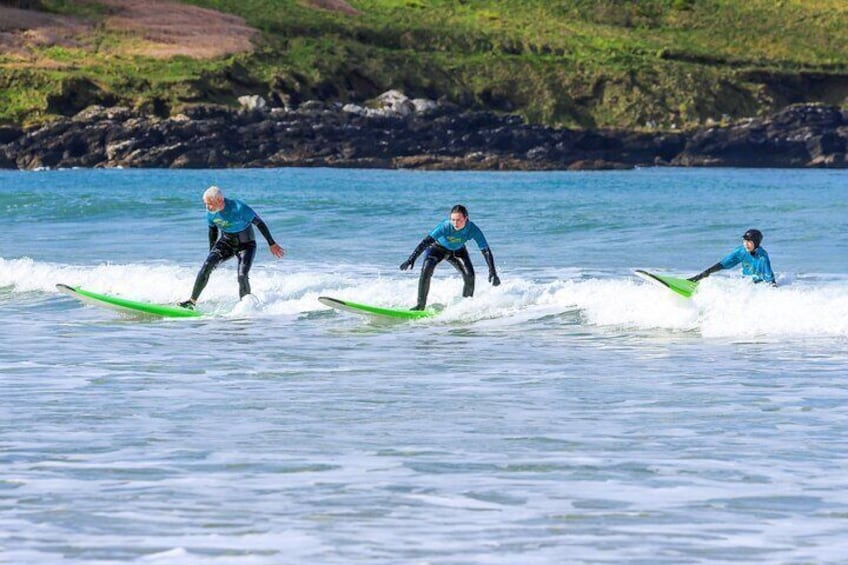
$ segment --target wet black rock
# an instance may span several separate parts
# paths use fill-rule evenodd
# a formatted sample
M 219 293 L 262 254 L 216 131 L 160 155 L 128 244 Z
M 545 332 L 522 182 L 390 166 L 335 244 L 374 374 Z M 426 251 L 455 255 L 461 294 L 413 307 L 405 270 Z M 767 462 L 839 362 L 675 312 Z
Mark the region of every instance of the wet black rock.
M 618 130 L 577 130 L 528 125 L 516 116 L 464 110 L 452 105 L 422 100 L 406 101 L 401 94 L 383 95 L 377 108 L 308 101 L 293 109 L 255 107 L 239 110 L 201 105 L 166 118 L 118 107 L 91 106 L 73 116 L 31 128 L 0 127 L 0 168 L 24 169 L 86 167 L 177 168 L 316 166 L 442 169 L 519 170 L 613 169 L 654 166 L 817 167 L 847 168 L 848 115 L 840 108 L 816 105 L 791 106 L 773 116 L 687 132 L 642 132 Z

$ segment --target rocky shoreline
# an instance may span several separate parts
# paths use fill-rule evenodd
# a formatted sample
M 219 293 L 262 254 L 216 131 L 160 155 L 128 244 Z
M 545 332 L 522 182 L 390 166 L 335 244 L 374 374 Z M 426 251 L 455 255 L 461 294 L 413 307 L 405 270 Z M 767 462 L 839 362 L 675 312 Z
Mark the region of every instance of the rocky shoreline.
M 28 170 L 48 168 L 101 167 L 149 168 L 303 167 L 399 168 L 441 170 L 580 170 L 625 169 L 641 166 L 699 166 L 800 168 L 813 167 L 848 168 L 848 109 L 819 105 L 794 105 L 766 118 L 757 118 L 685 132 L 662 132 L 607 130 L 587 131 L 528 125 L 519 117 L 465 109 L 429 100 L 412 100 L 393 90 L 364 106 L 306 102 L 295 108 L 267 108 L 259 97 L 246 97 L 240 110 L 199 105 L 169 117 L 145 115 L 124 107 L 91 107 L 74 116 L 27 128 L 0 125 L 0 168 Z

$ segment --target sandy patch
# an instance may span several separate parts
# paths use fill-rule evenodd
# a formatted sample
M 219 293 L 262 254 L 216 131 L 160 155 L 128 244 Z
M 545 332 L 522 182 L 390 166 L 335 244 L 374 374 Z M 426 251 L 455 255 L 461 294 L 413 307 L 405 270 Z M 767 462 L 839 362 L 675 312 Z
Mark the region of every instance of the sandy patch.
M 180 55 L 196 58 L 211 58 L 253 50 L 252 37 L 259 32 L 246 24 L 242 18 L 208 9 L 165 1 L 147 0 L 99 0 L 100 2 L 115 7 L 116 13 L 105 20 L 105 27 L 111 31 L 128 32 L 143 39 L 143 44 L 130 50 L 132 54 L 164 58 Z
M 165 0 L 98 0 L 115 11 L 104 19 L 103 26 L 108 31 L 127 34 L 129 41 L 119 49 L 121 54 L 166 58 L 179 55 L 195 58 L 211 58 L 253 50 L 252 38 L 259 32 L 246 24 L 242 18 L 208 9 L 180 4 Z M 34 61 L 34 49 L 52 46 L 79 47 L 85 48 L 86 40 L 94 30 L 94 24 L 75 18 L 0 6 L 0 49 L 5 56 Z
M 3 55 L 18 58 L 27 58 L 30 54 L 30 49 L 34 47 L 62 46 L 69 47 L 77 47 L 81 45 L 77 38 L 82 37 L 94 27 L 90 23 L 74 18 L 54 15 L 0 6 L 0 50 Z
M 308 7 L 330 11 L 343 13 L 349 15 L 360 15 L 363 13 L 354 8 L 347 2 L 343 0 L 306 0 L 302 3 Z

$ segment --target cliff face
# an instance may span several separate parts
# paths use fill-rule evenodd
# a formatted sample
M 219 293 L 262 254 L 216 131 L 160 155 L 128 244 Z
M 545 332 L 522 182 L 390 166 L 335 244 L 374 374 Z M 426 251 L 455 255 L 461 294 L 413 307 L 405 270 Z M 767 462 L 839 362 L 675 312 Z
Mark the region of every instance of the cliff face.
M 578 130 L 528 125 L 520 117 L 481 111 L 467 111 L 451 104 L 409 99 L 397 94 L 377 109 L 310 101 L 293 110 L 269 109 L 254 105 L 253 109 L 234 110 L 201 105 L 169 119 L 143 114 L 121 107 L 91 107 L 73 117 L 30 128 L 0 127 L 0 168 L 134 167 L 181 168 L 311 166 L 450 169 L 551 170 L 629 168 L 643 166 L 823 167 L 848 168 L 848 112 L 835 107 L 816 105 L 792 106 L 767 118 L 746 120 L 724 127 L 703 128 L 684 133 L 651 133 L 621 130 Z

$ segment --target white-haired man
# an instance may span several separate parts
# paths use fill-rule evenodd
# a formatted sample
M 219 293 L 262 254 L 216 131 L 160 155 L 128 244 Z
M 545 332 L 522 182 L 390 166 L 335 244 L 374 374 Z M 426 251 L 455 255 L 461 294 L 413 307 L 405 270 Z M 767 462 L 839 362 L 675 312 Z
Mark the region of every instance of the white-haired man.
M 207 209 L 207 217 L 210 251 L 197 276 L 191 296 L 188 300 L 179 303 L 180 306 L 193 309 L 200 295 L 208 282 L 211 272 L 223 262 L 235 256 L 238 260 L 238 281 L 240 299 L 251 292 L 249 281 L 249 273 L 256 251 L 256 244 L 252 226 L 256 226 L 267 242 L 273 255 L 281 259 L 285 254 L 285 250 L 275 242 L 267 226 L 253 209 L 240 200 L 225 198 L 222 191 L 216 186 L 211 186 L 203 193 L 203 200 Z

